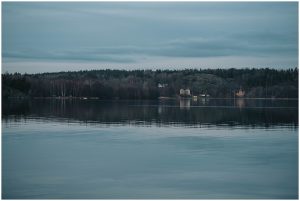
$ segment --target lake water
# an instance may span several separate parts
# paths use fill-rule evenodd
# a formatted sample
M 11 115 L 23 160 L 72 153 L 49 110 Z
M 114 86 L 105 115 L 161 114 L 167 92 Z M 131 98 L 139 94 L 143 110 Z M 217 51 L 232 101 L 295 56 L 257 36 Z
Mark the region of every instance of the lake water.
M 2 199 L 90 199 L 119 199 L 123 198 L 136 199 L 219 199 L 223 198 L 256 199 L 298 199 L 298 100 L 268 100 L 220 99 L 178 100 L 139 101 L 64 100 L 45 100 L 3 101 L 2 110 Z

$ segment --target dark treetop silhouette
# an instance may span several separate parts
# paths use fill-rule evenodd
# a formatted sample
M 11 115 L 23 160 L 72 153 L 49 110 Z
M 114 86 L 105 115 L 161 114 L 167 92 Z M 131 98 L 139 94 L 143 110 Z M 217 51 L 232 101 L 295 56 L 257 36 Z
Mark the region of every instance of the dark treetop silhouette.
M 71 72 L 65 72 L 34 74 L 21 74 L 17 73 L 13 74 L 2 74 L 2 95 L 4 98 L 11 97 L 93 97 L 101 99 L 156 99 L 161 96 L 168 97 L 176 97 L 179 93 L 180 88 L 190 89 L 192 95 L 207 94 L 211 97 L 224 98 L 233 98 L 235 93 L 241 88 L 245 93 L 245 97 L 252 98 L 298 98 L 298 69 L 279 70 L 271 69 L 235 69 L 212 69 L 198 70 L 194 69 L 178 70 L 135 70 L 131 71 L 121 70 L 98 70 Z

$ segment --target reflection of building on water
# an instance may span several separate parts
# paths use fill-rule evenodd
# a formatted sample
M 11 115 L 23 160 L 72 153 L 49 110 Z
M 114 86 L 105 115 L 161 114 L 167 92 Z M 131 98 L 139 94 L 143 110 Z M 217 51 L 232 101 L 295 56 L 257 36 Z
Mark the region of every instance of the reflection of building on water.
M 190 109 L 190 104 L 191 100 L 189 99 L 180 99 L 180 109 Z
M 162 112 L 162 105 L 158 105 L 158 113 L 161 114 Z
M 236 106 L 239 108 L 244 108 L 245 106 L 245 99 L 236 99 Z
M 205 105 L 209 102 L 209 98 L 207 98 L 203 97 L 205 98 L 201 97 L 200 99 L 202 104 Z

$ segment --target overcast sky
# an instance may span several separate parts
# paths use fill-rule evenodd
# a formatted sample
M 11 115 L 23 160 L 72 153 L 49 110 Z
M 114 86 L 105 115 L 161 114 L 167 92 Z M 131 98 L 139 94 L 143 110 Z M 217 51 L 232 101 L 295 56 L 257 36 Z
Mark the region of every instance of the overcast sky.
M 160 2 L 119 3 L 115 2 L 71 3 L 54 2 L 50 3 L 42 2 L 2 2 L 2 72 L 25 72 L 29 73 L 108 68 L 121 69 L 165 69 L 251 67 L 291 68 L 298 67 L 298 2 L 287 2 L 265 3 L 261 2 L 241 3 L 211 2 L 213 3 L 197 2 L 188 3 Z

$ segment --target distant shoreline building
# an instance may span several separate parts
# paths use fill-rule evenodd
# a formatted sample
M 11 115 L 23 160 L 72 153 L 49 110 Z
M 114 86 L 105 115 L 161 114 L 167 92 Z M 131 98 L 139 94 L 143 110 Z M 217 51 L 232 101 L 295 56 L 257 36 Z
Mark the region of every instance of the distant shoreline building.
M 183 97 L 187 97 L 191 96 L 191 94 L 190 89 L 180 89 L 180 91 L 179 95 Z
M 168 86 L 168 84 L 162 83 L 158 83 L 158 88 L 164 88 Z
M 240 98 L 244 97 L 245 95 L 245 91 L 240 88 L 238 92 L 235 93 L 236 96 Z
M 205 93 L 206 94 L 201 94 L 198 96 L 202 98 L 206 98 L 210 97 L 210 95 Z

